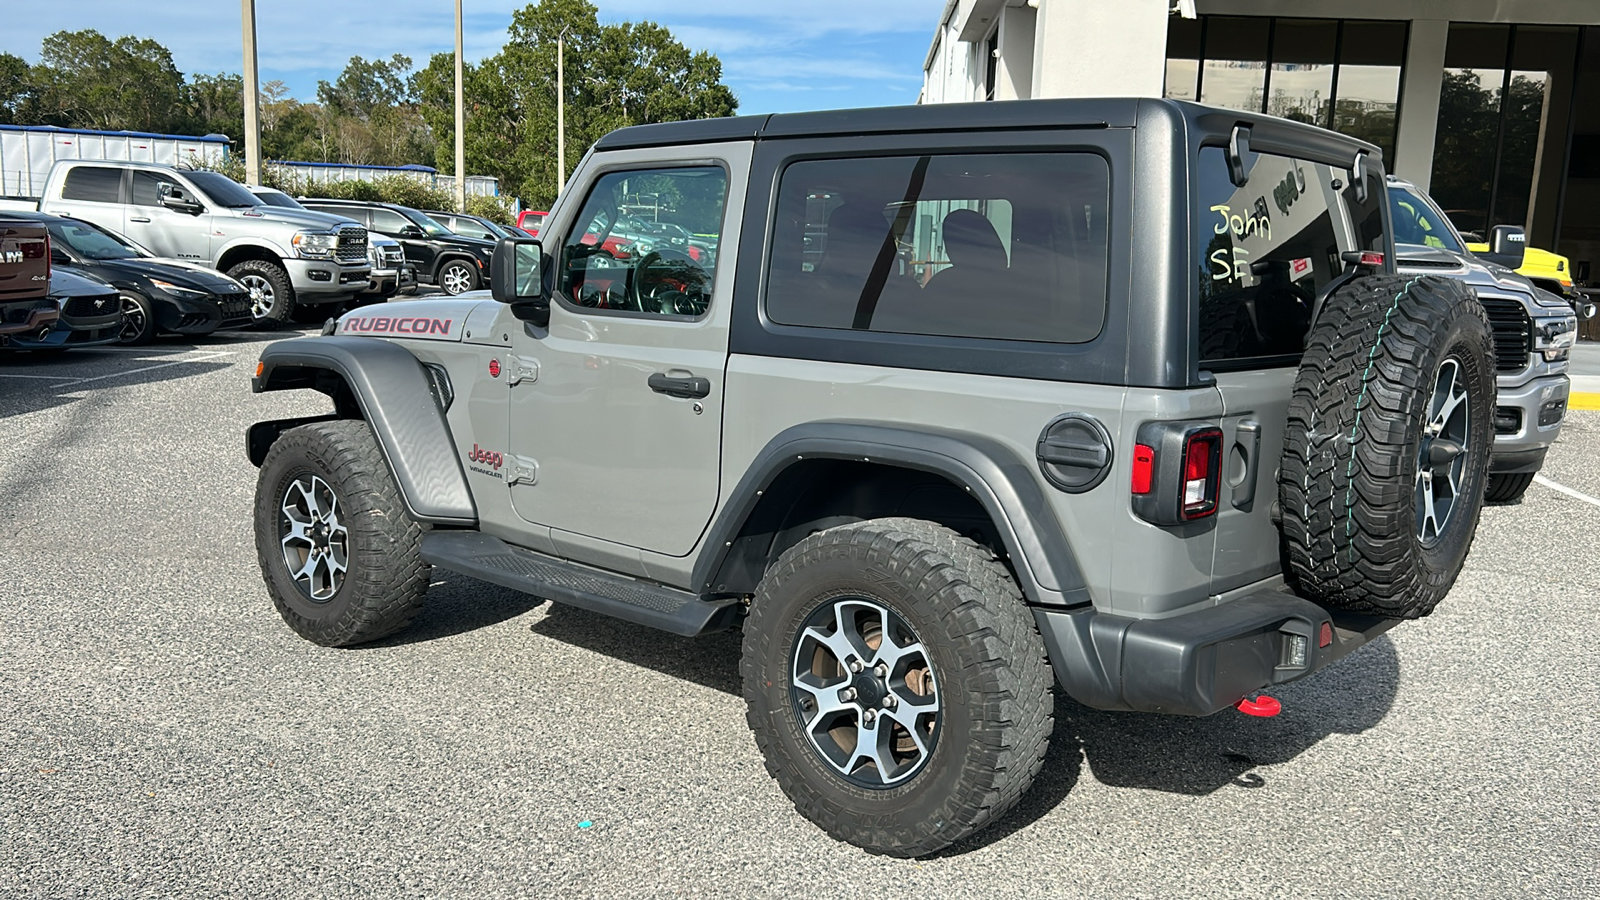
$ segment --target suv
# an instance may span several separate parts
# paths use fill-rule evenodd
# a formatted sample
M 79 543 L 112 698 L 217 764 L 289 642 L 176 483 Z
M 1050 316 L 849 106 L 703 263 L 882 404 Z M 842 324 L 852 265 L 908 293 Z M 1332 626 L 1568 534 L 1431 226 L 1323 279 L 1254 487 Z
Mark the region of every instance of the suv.
M 47 228 L 36 222 L 7 218 L 0 212 L 0 346 L 4 346 L 12 335 L 32 335 L 40 337 L 47 335 L 60 315 L 58 305 L 49 298 L 51 273 L 51 248 Z
M 1513 502 L 1522 498 L 1559 434 L 1569 396 L 1568 359 L 1577 337 L 1577 318 L 1567 299 L 1537 287 L 1527 278 L 1514 271 L 1522 262 L 1512 257 L 1504 266 L 1485 261 L 1482 254 L 1470 254 L 1460 235 L 1431 198 L 1410 183 L 1392 176 L 1388 180 L 1400 273 L 1457 277 L 1472 286 L 1493 325 L 1498 394 L 1494 415 L 1495 439 L 1486 499 L 1496 502 Z
M 270 326 L 292 320 L 296 307 L 343 303 L 368 287 L 367 232 L 357 225 L 315 213 L 265 206 L 243 186 L 216 172 L 179 169 L 151 163 L 63 160 L 52 166 L 39 206 L 41 212 L 87 221 L 123 235 L 160 257 L 186 260 L 215 268 L 244 284 L 251 293 L 253 321 Z
M 332 398 L 329 415 L 256 423 L 246 439 L 258 476 L 254 524 L 264 582 L 285 623 L 312 642 L 343 647 L 398 632 L 418 613 L 434 566 L 686 636 L 742 625 L 746 719 L 773 775 L 800 812 L 839 838 L 888 855 L 930 854 L 990 823 L 1016 803 L 1042 765 L 1052 726 L 1052 682 L 1089 707 L 1185 715 L 1277 711 L 1259 691 L 1321 670 L 1403 619 L 1426 615 L 1453 584 L 1474 535 L 1488 469 L 1495 390 L 1491 325 L 1461 281 L 1397 277 L 1379 148 L 1304 124 L 1163 99 L 1026 101 L 717 119 L 625 128 L 598 141 L 534 239 L 501 241 L 492 267 L 491 294 L 351 311 L 316 337 L 273 343 L 262 351 L 253 390 L 316 389 Z M 722 252 L 705 265 L 666 245 L 620 259 L 603 249 L 622 213 L 644 193 L 658 199 L 657 219 L 717 240 Z
M 479 288 L 492 257 L 494 246 L 493 242 L 458 235 L 420 211 L 395 204 L 371 202 L 307 198 L 300 201 L 306 208 L 350 218 L 366 223 L 370 230 L 390 237 L 402 245 L 407 260 L 415 266 L 418 281 L 436 285 L 447 294 L 455 295 Z

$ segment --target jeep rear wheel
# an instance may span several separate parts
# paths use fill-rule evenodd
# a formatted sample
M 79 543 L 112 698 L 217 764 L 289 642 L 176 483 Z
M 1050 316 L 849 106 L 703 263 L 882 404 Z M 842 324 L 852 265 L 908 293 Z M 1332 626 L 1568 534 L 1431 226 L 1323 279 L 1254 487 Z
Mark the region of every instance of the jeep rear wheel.
M 305 639 L 327 646 L 347 647 L 385 637 L 407 626 L 421 607 L 430 569 L 418 553 L 423 528 L 406 513 L 399 492 L 367 424 L 357 419 L 314 423 L 286 431 L 270 449 L 260 470 L 255 507 L 255 534 L 259 561 L 271 598 L 286 623 Z
M 989 551 L 933 522 L 898 518 L 866 521 L 813 534 L 786 552 L 761 581 L 745 626 L 742 668 L 748 721 L 772 775 L 801 813 L 835 837 L 880 854 L 915 856 L 936 852 L 995 820 L 1015 805 L 1040 769 L 1052 728 L 1051 677 L 1043 642 L 1011 576 Z

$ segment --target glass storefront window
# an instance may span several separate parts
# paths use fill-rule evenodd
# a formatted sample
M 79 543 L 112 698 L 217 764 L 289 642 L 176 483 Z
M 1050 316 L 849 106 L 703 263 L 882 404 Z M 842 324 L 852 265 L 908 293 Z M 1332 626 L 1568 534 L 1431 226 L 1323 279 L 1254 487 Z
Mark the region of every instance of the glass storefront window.
M 1270 18 L 1210 17 L 1206 24 L 1206 35 L 1200 88 L 1201 102 L 1222 107 L 1259 112 L 1263 106 L 1267 67 Z
M 1372 143 L 1383 149 L 1385 158 L 1393 164 L 1401 72 L 1406 51 L 1407 27 L 1404 22 L 1368 22 L 1348 21 L 1344 22 L 1333 129 Z
M 1430 193 L 1461 232 L 1485 233 L 1499 126 L 1500 91 L 1503 85 L 1510 26 L 1452 23 L 1446 53 Z
M 1280 19 L 1275 20 L 1272 59 L 1266 112 L 1271 115 L 1326 127 L 1333 96 L 1333 79 L 1338 23 L 1332 20 Z
M 1176 18 L 1169 22 L 1164 96 L 1173 99 L 1191 101 L 1198 100 L 1199 61 L 1201 57 L 1202 27 L 1200 20 Z

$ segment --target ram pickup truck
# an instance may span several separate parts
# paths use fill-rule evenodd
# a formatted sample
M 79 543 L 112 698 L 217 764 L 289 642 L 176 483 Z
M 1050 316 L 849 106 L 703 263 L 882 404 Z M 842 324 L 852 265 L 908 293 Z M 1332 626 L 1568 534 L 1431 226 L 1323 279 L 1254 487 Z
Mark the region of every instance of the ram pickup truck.
M 46 228 L 40 223 L 7 219 L 0 213 L 0 346 L 7 342 L 10 335 L 20 334 L 43 335 L 48 333 L 59 315 L 57 306 L 49 297 L 51 270 L 49 238 Z
M 85 220 L 126 236 L 159 256 L 208 265 L 243 283 L 251 291 L 253 321 L 269 326 L 291 320 L 296 307 L 344 303 L 368 288 L 370 271 L 366 229 L 355 223 L 319 213 L 266 206 L 247 189 L 217 172 L 178 169 L 150 163 L 63 159 L 50 170 L 39 206 L 41 212 Z

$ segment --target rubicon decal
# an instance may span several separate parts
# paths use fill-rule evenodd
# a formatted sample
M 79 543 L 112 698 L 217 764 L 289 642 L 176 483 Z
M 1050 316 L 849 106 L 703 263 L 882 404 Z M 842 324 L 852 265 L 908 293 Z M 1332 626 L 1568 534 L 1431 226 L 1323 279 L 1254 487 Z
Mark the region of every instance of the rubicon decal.
M 342 321 L 340 327 L 341 333 L 380 333 L 403 334 L 419 336 L 445 336 L 449 334 L 454 320 L 429 317 L 349 317 Z
M 501 477 L 500 471 L 504 462 L 504 458 L 501 452 L 482 449 L 475 443 L 471 451 L 467 456 L 470 470 L 497 478 Z

